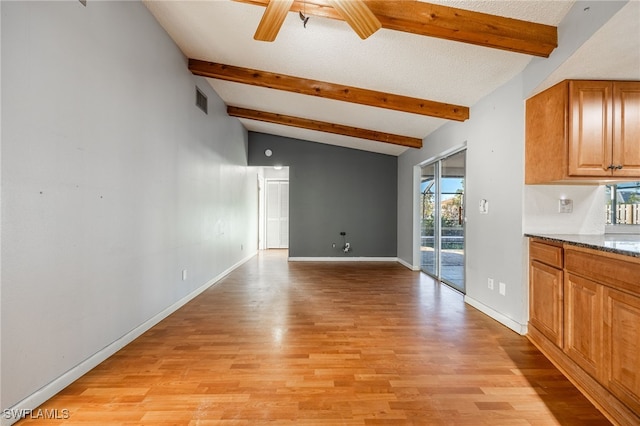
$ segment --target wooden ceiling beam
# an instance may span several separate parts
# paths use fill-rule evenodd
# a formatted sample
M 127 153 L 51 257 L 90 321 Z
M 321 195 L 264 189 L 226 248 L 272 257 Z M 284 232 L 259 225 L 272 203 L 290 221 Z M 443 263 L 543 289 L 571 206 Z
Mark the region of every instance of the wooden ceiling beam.
M 461 106 L 365 89 L 274 73 L 193 59 L 189 59 L 189 70 L 195 75 L 286 91 L 364 105 L 458 121 L 466 121 L 469 117 L 469 107 Z
M 422 139 L 387 133 L 326 122 L 285 115 L 231 106 L 227 106 L 227 111 L 228 115 L 235 117 L 265 122 L 311 130 L 341 135 L 415 148 L 422 148 Z
M 446 6 L 410 0 L 365 0 L 366 4 L 380 22 L 383 28 L 477 45 L 547 58 L 557 46 L 557 28 L 553 26 Z M 330 6 L 327 0 L 296 0 L 291 8 L 292 13 L 305 9 L 305 15 L 310 15 L 342 20 L 341 16 Z M 263 6 L 268 4 L 270 0 L 234 0 L 240 2 Z

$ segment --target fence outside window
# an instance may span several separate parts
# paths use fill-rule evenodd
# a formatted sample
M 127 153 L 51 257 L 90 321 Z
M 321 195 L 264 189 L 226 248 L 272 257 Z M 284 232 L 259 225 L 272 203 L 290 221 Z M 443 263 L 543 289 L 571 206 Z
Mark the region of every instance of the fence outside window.
M 630 183 L 623 183 L 615 185 L 610 185 L 606 187 L 606 224 L 611 225 L 640 225 L 640 182 L 632 182 Z
M 616 224 L 627 224 L 632 225 L 640 224 L 640 204 L 618 204 L 616 207 Z M 612 209 L 611 205 L 606 205 L 606 212 L 607 224 L 613 224 L 612 213 Z

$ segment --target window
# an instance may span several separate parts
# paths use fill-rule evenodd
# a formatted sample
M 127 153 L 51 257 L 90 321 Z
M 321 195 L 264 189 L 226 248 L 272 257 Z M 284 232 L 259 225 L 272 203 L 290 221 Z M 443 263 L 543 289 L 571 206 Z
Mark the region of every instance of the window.
M 621 183 L 614 185 L 607 185 L 605 190 L 606 196 L 606 225 L 640 225 L 640 182 L 630 182 L 628 183 Z

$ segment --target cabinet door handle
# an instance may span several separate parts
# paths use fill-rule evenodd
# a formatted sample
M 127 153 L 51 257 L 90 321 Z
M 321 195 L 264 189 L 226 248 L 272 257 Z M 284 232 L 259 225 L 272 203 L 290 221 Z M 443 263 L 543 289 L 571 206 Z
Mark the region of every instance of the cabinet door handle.
M 608 166 L 607 169 L 611 170 L 615 168 L 616 167 L 612 164 Z
M 619 170 L 623 168 L 623 165 L 618 165 L 614 168 L 618 170 Z

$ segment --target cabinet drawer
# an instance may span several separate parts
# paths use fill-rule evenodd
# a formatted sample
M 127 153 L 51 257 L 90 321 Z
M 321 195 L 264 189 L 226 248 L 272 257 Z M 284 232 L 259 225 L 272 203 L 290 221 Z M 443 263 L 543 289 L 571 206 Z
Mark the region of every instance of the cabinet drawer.
M 562 246 L 558 246 L 551 244 L 541 242 L 533 239 L 530 243 L 530 259 L 539 261 L 539 262 L 558 268 L 563 268 L 563 250 Z
M 583 276 L 614 288 L 640 295 L 640 259 L 599 251 L 570 246 L 565 246 L 564 255 L 565 267 L 567 271 Z

